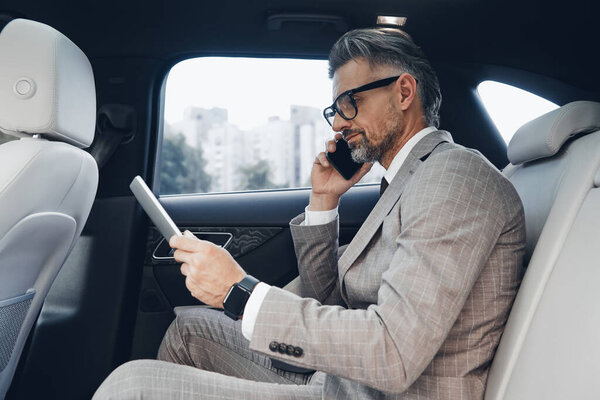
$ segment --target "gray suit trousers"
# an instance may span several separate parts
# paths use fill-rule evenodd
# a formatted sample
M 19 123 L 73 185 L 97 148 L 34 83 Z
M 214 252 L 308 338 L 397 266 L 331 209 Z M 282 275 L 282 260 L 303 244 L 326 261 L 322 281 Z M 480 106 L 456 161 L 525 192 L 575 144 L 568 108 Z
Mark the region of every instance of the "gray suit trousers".
M 220 311 L 204 308 L 193 308 L 180 313 L 170 326 L 159 349 L 157 360 L 138 360 L 125 363 L 110 374 L 97 391 L 92 399 L 255 399 L 259 400 L 278 399 L 321 399 L 324 374 L 297 374 L 272 367 L 270 358 L 250 350 L 248 341 L 241 333 L 241 321 L 234 321 L 227 317 Z

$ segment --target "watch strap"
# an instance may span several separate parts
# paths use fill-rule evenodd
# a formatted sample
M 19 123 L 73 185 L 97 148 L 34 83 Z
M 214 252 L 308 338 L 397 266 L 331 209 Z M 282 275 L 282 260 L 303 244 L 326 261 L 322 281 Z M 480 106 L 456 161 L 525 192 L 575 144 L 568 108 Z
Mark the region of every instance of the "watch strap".
M 241 286 L 242 287 L 251 293 L 256 285 L 260 282 L 260 281 L 251 275 L 247 274 L 237 285 Z
M 230 312 L 226 309 L 223 309 L 225 315 L 230 318 L 234 320 L 238 320 L 239 318 L 239 316 L 235 314 Z

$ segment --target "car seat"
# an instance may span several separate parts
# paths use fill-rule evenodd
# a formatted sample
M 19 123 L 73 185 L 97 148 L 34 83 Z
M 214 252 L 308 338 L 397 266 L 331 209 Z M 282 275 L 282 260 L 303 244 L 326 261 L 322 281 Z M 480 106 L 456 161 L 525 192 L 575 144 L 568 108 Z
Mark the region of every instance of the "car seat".
M 96 101 L 93 73 L 89 60 L 77 46 L 61 33 L 46 25 L 23 19 L 14 19 L 0 31 L 0 131 L 21 138 L 0 145 L 0 399 L 5 398 L 25 343 L 51 285 L 82 230 L 94 201 L 98 180 L 98 167 L 90 154 L 82 150 L 92 143 L 95 130 Z
M 523 202 L 526 222 L 527 242 L 525 259 L 529 261 L 525 275 L 511 311 L 488 377 L 485 400 L 511 399 L 563 399 L 600 398 L 600 366 L 600 347 L 597 342 L 600 337 L 600 299 L 598 295 L 600 280 L 600 266 L 596 252 L 600 246 L 600 103 L 577 100 L 527 123 L 516 132 L 508 147 L 509 164 L 503 171 L 516 188 Z

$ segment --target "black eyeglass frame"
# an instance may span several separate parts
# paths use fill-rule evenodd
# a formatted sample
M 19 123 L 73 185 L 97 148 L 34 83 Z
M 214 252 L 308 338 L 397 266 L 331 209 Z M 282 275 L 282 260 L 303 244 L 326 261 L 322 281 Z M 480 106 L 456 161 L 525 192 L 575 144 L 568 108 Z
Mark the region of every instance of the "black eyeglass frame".
M 330 126 L 333 126 L 333 118 L 330 122 L 328 115 L 334 117 L 337 112 L 344 120 L 351 120 L 357 117 L 358 111 L 357 105 L 353 95 L 362 92 L 386 86 L 396 81 L 401 75 L 398 76 L 390 77 L 368 83 L 359 87 L 346 91 L 337 96 L 332 105 L 331 105 L 323 110 L 323 115 Z M 354 115 L 351 117 L 346 116 L 336 104 L 341 97 L 348 96 L 350 100 L 350 104 L 354 107 Z

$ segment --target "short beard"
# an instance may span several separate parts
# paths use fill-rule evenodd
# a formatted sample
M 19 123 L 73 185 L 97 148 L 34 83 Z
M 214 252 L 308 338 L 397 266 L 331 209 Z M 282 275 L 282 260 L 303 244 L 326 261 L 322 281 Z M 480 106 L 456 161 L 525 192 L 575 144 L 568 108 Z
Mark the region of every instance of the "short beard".
M 351 156 L 353 160 L 358 163 L 373 162 L 380 162 L 385 154 L 389 151 L 393 150 L 398 143 L 402 132 L 402 126 L 399 116 L 390 120 L 385 129 L 386 133 L 383 137 L 382 142 L 377 145 L 367 138 L 364 130 L 357 131 L 361 137 L 356 137 L 353 143 L 349 143 L 349 147 L 351 148 Z
M 368 139 L 364 133 L 361 133 L 359 138 L 349 145 L 351 149 L 351 157 L 353 161 L 358 163 L 371 162 L 378 161 L 381 157 L 381 149 L 376 146 Z

